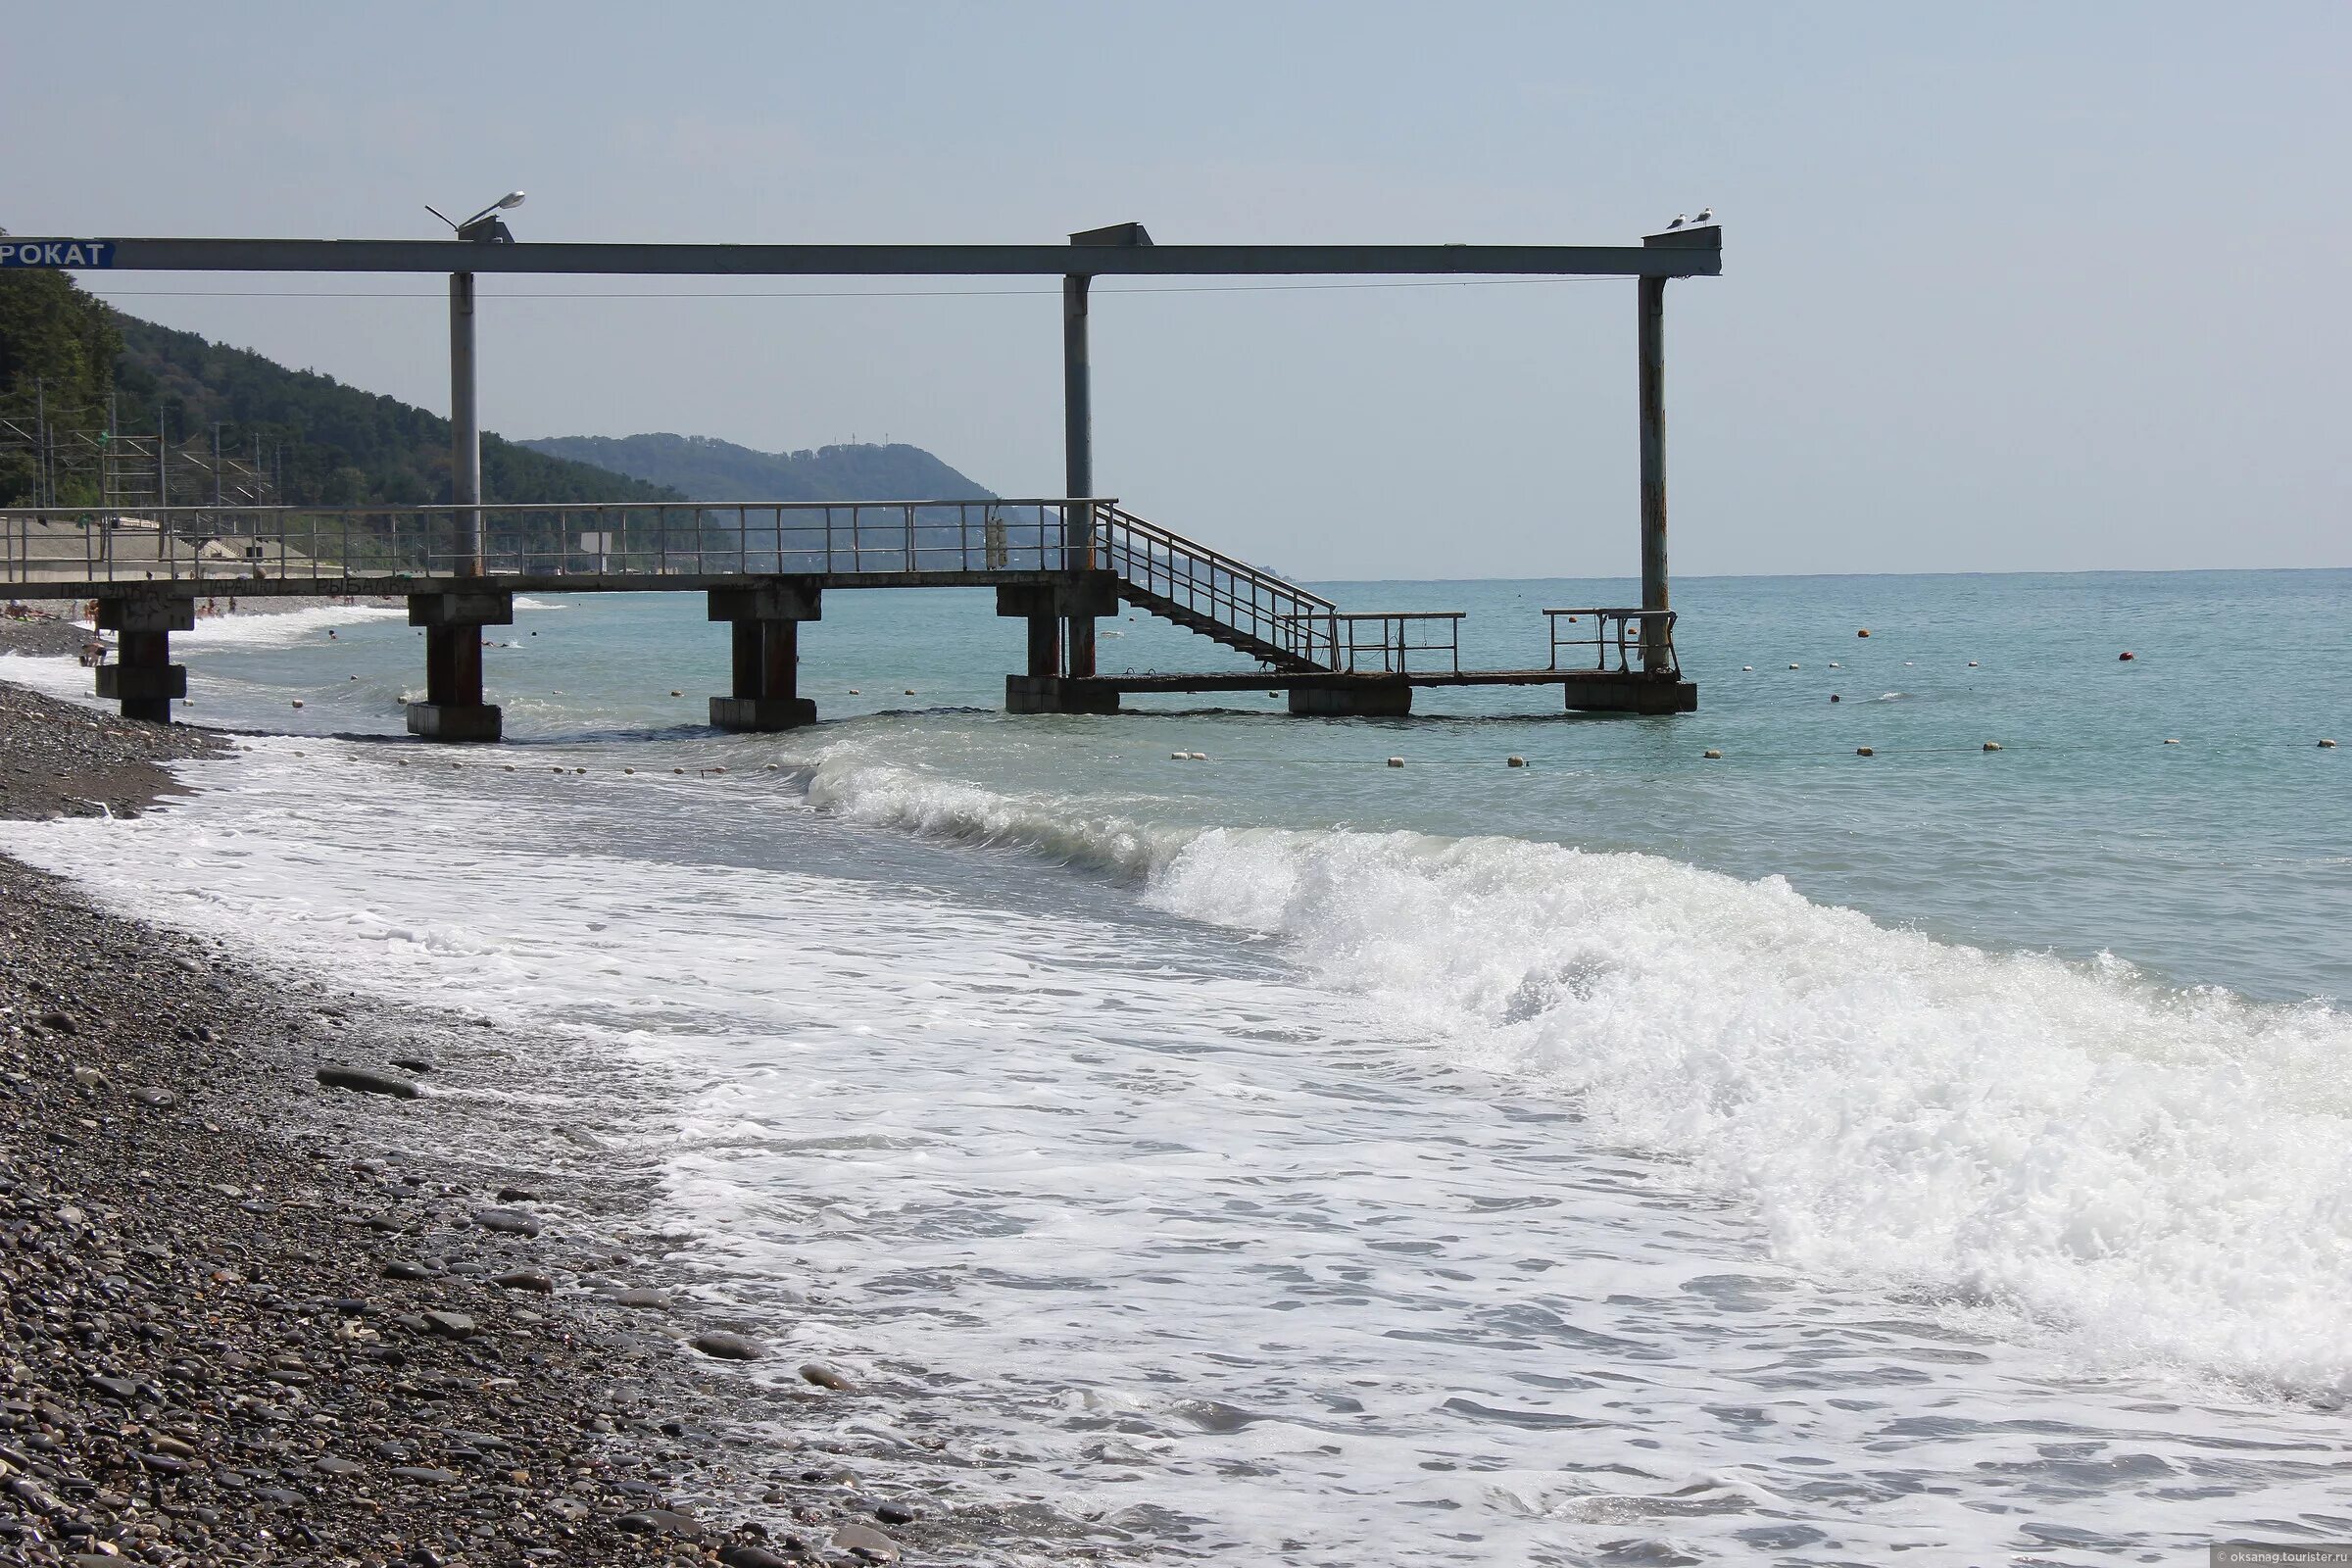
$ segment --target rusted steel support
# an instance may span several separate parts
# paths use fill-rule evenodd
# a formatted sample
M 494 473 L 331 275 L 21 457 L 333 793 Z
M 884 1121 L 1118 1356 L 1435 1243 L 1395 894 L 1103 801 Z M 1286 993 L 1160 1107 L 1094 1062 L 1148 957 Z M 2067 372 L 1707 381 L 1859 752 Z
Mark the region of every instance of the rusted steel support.
M 1026 617 L 1027 633 L 1026 672 L 1030 677 L 1049 678 L 1061 674 L 1060 621 L 1054 614 L 1034 614 Z
M 1642 609 L 1665 610 L 1671 608 L 1668 566 L 1663 390 L 1663 303 L 1666 278 L 1645 275 L 1638 280 L 1638 339 L 1640 425 L 1640 498 Z M 1646 671 L 1663 674 L 1672 666 L 1660 622 L 1645 621 L 1642 640 L 1642 665 Z

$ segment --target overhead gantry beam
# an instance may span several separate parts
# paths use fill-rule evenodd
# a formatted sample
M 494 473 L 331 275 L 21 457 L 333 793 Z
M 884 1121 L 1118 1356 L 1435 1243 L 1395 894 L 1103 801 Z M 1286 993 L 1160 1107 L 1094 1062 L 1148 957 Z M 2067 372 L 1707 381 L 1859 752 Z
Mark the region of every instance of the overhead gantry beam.
M 70 245 L 90 270 L 131 270 L 691 275 L 925 276 L 1067 275 L 1072 265 L 1067 245 L 669 244 L 223 238 L 12 239 L 18 254 L 62 256 Z M 1712 276 L 1721 273 L 1720 227 L 1679 230 L 1671 243 L 1629 246 L 1454 245 L 1155 245 L 1104 248 L 1085 260 L 1090 274 L 1152 276 L 1275 275 Z

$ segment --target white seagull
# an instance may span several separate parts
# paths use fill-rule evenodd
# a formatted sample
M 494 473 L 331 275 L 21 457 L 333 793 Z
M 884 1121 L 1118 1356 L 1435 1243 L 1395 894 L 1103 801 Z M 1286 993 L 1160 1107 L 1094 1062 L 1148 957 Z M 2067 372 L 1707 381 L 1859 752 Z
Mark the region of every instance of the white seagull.
M 1679 215 L 1666 226 L 1668 230 L 1678 229 L 1686 224 L 1687 219 L 1685 215 Z
M 1694 220 L 1699 223 L 1708 223 L 1713 218 L 1711 207 L 1702 209 Z

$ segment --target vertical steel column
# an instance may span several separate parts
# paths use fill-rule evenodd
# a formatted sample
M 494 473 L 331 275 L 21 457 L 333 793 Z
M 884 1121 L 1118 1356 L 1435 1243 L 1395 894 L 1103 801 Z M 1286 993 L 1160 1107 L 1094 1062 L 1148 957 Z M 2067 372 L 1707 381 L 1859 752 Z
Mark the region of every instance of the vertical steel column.
M 1053 615 L 1033 615 L 1026 618 L 1027 636 L 1026 672 L 1031 677 L 1055 677 L 1061 673 L 1059 619 Z
M 1642 608 L 1660 612 L 1671 608 L 1668 566 L 1663 393 L 1663 301 L 1666 278 L 1644 275 L 1638 280 L 1639 444 L 1642 584 Z M 1643 670 L 1657 672 L 1670 667 L 1665 632 L 1661 622 L 1644 618 L 1642 637 Z
M 1088 330 L 1088 296 L 1091 277 L 1087 274 L 1069 274 L 1064 277 L 1065 497 L 1086 498 L 1093 495 L 1090 364 Z M 1085 524 L 1091 534 L 1091 514 Z M 1082 560 L 1064 564 L 1087 564 Z
M 1065 499 L 1084 499 L 1093 496 L 1090 353 L 1088 334 L 1089 274 L 1072 273 L 1064 281 Z M 1073 570 L 1092 569 L 1095 564 L 1094 513 L 1092 506 L 1064 509 L 1064 567 Z M 1070 616 L 1066 622 L 1066 656 L 1061 662 L 1070 677 L 1092 677 L 1097 671 L 1095 623 L 1091 616 Z
M 474 274 L 467 272 L 451 273 L 452 499 L 454 507 L 478 509 L 459 514 L 469 562 L 466 574 L 479 576 L 484 573 L 484 548 L 481 513 L 481 464 L 476 393 L 474 318 Z

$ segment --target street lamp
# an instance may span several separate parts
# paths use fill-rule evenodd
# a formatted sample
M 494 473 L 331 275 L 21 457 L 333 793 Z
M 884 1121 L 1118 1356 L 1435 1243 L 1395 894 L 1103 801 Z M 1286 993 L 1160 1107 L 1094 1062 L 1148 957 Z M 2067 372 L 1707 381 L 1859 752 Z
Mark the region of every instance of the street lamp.
M 470 270 L 451 273 L 451 329 L 453 505 L 460 509 L 471 508 L 468 532 L 469 575 L 484 576 L 486 568 L 481 502 L 481 466 L 474 365 L 474 275 Z M 475 243 L 513 243 L 513 236 L 497 213 L 518 207 L 525 199 L 525 192 L 515 189 L 459 223 L 427 204 L 426 210 L 451 227 L 460 240 Z
M 519 189 L 507 194 L 462 222 L 452 220 L 428 204 L 425 209 L 453 229 L 459 239 L 477 242 L 512 242 L 513 236 L 495 215 L 502 210 L 511 210 L 522 205 L 527 194 Z

